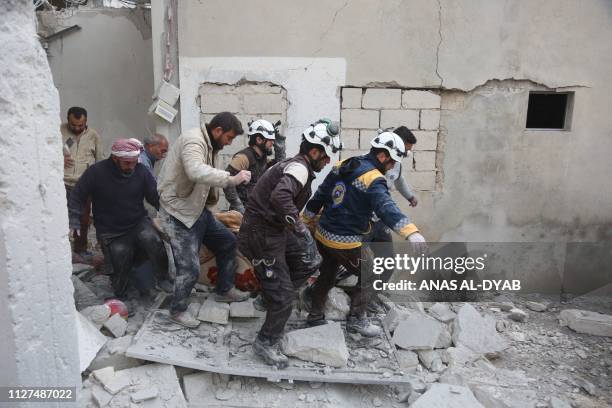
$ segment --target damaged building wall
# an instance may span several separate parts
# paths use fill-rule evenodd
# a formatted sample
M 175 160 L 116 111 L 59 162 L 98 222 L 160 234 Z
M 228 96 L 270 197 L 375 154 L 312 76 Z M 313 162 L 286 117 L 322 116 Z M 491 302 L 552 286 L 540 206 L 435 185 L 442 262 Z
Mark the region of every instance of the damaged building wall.
M 80 383 L 75 310 L 72 294 L 70 256 L 65 192 L 62 182 L 62 150 L 59 129 L 59 96 L 54 87 L 47 59 L 35 35 L 35 18 L 31 0 L 10 0 L 0 3 L 0 110 L 0 241 L 0 353 L 0 384 L 28 386 L 74 386 Z M 66 406 L 61 402 L 48 402 L 47 406 Z M 19 406 L 38 406 L 35 402 L 23 402 Z
M 59 91 L 61 104 L 61 118 L 64 122 L 67 110 L 71 106 L 82 106 L 89 111 L 88 125 L 100 132 L 106 152 L 110 152 L 110 146 L 114 139 L 134 137 L 142 140 L 148 129 L 155 130 L 152 122 L 147 113 L 154 91 L 150 9 L 95 9 L 79 8 L 78 10 L 38 13 L 38 32 L 45 37 L 64 28 L 79 25 L 80 29 L 48 42 L 47 53 L 55 84 Z
M 611 53 L 612 5 L 604 0 L 590 2 L 588 7 L 572 1 L 541 0 L 536 2 L 508 1 L 504 2 L 400 1 L 267 1 L 242 2 L 213 0 L 180 2 L 178 16 L 181 69 L 189 72 L 204 59 L 227 64 L 237 57 L 259 59 L 302 58 L 314 61 L 333 58 L 346 61 L 346 87 L 430 90 L 441 94 L 440 132 L 436 154 L 436 184 L 433 191 L 419 193 L 420 205 L 410 211 L 428 239 L 549 241 L 610 239 L 612 185 L 603 177 L 612 170 L 612 128 L 606 110 L 612 99 Z M 575 91 L 572 125 L 569 131 L 525 131 L 528 91 L 541 89 Z M 277 15 L 272 25 L 268 19 L 251 19 L 254 14 Z M 310 92 L 316 93 L 320 78 L 311 77 Z M 236 30 L 225 30 L 228 15 Z M 223 41 L 201 41 L 215 38 L 223 31 Z M 197 89 L 186 89 L 183 83 L 182 92 L 195 93 Z M 301 104 L 292 109 L 311 109 Z M 288 89 L 288 99 L 292 103 L 292 91 Z M 207 67 L 217 68 L 212 62 Z

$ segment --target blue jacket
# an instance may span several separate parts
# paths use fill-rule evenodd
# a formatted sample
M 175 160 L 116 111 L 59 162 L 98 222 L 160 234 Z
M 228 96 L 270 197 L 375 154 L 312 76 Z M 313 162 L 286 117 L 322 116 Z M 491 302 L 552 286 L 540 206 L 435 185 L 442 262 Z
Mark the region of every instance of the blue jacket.
M 335 165 L 306 206 L 303 216 L 306 223 L 311 223 L 317 213 L 323 208 L 315 235 L 316 239 L 328 247 L 339 249 L 349 249 L 359 247 L 365 235 L 369 233 L 372 213 L 376 214 L 386 225 L 404 238 L 413 233 L 418 231 L 417 227 L 411 223 L 410 218 L 402 213 L 390 196 L 385 176 L 375 167 L 376 159 L 371 153 L 363 156 L 352 157 Z

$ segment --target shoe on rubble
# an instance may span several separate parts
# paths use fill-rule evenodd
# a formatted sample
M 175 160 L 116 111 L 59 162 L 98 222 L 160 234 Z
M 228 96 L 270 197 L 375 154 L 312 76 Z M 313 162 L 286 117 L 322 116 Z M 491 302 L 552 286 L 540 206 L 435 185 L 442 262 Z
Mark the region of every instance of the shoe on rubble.
M 201 322 L 193 316 L 189 310 L 182 311 L 184 312 L 175 313 L 170 315 L 170 319 L 174 322 L 188 328 L 197 328 Z
M 348 317 L 346 328 L 348 332 L 355 332 L 360 334 L 366 337 L 376 337 L 382 335 L 383 331 L 380 327 L 369 322 L 365 316 L 360 317 L 358 316 L 352 315 Z
M 325 318 L 325 316 L 321 314 L 322 315 L 315 315 L 311 313 L 307 316 L 306 325 L 309 327 L 314 327 L 324 325 L 329 323 Z
M 305 311 L 310 312 L 312 308 L 312 286 L 308 286 L 300 293 L 301 301 L 301 305 L 302 307 Z
M 250 298 L 250 293 L 248 292 L 242 291 L 236 288 L 237 287 L 233 287 L 226 292 L 222 294 L 215 293 L 214 298 L 215 302 L 223 302 L 227 303 L 232 302 L 239 302 L 244 301 Z
M 255 340 L 252 347 L 253 347 L 253 353 L 263 359 L 266 364 L 274 366 L 280 369 L 288 368 L 289 361 L 287 356 L 280 350 L 280 341 L 272 339 L 258 335 Z
M 261 312 L 265 312 L 267 311 L 263 297 L 260 292 L 255 298 L 253 302 L 253 307 L 257 310 Z

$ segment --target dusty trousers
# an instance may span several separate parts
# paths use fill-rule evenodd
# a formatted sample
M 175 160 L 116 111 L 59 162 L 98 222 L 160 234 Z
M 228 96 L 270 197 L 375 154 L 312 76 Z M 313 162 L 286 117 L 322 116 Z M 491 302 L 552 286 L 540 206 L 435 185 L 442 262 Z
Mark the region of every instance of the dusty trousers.
M 320 242 L 317 242 L 320 254 L 324 258 L 320 267 L 320 274 L 312 288 L 312 309 L 309 316 L 309 320 L 316 320 L 324 318 L 324 310 L 328 293 L 335 285 L 339 265 L 343 265 L 348 272 L 358 277 L 358 283 L 352 291 L 350 295 L 351 300 L 350 311 L 350 315 L 361 317 L 365 315 L 368 303 L 374 292 L 373 283 L 376 277 L 372 271 L 372 253 L 370 249 L 366 247 L 361 247 L 350 249 L 336 249 L 328 247 Z
M 130 230 L 120 233 L 107 233 L 97 234 L 107 265 L 107 270 L 112 269 L 111 282 L 116 297 L 124 297 L 127 291 L 130 271 L 140 260 L 149 259 L 153 268 L 155 278 L 160 281 L 168 278 L 168 259 L 164 245 L 157 231 L 148 217 L 144 217 L 142 221 Z
M 271 226 L 264 221 L 244 218 L 238 237 L 238 247 L 242 254 L 251 260 L 254 266 L 256 275 L 262 287 L 262 295 L 267 312 L 265 320 L 258 334 L 275 341 L 282 336 L 286 323 L 292 312 L 293 301 L 296 297 L 297 291 L 318 268 L 318 264 L 311 264 L 305 254 L 307 250 L 303 242 L 292 232 L 283 227 Z

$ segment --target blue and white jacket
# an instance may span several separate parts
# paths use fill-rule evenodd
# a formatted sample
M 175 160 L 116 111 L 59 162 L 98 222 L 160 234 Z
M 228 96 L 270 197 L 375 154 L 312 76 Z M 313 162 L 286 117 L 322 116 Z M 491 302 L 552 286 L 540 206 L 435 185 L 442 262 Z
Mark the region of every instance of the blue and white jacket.
M 374 212 L 386 225 L 404 238 L 418 230 L 408 216 L 404 215 L 392 199 L 390 195 L 385 176 L 376 168 L 376 159 L 371 153 L 363 156 L 352 157 L 335 165 L 306 206 L 303 217 L 305 223 L 311 224 L 321 209 L 323 209 L 314 237 L 323 244 L 329 247 L 339 249 L 350 249 L 360 247 L 364 236 L 369 233 L 371 227 L 370 220 Z

